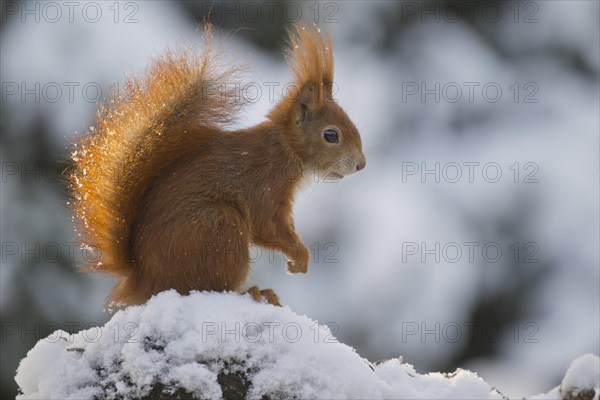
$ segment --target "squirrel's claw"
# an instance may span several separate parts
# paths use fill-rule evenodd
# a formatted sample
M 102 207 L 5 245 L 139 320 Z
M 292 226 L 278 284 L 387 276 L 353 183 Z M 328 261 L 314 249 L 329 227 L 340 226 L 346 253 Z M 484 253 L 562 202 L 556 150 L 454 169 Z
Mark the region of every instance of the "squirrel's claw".
M 248 289 L 246 293 L 250 295 L 255 301 L 260 303 L 266 300 L 268 304 L 281 307 L 277 294 L 271 289 L 267 289 L 259 290 L 258 286 L 253 286 Z

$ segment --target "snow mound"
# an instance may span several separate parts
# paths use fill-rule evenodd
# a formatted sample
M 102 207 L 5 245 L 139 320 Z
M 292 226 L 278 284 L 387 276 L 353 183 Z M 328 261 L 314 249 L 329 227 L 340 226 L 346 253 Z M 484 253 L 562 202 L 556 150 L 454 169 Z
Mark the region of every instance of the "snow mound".
M 152 398 L 167 394 L 177 398 L 292 398 L 400 398 L 423 399 L 447 398 L 466 399 L 501 399 L 501 395 L 473 372 L 462 370 L 450 374 L 432 373 L 420 376 L 410 364 L 403 363 L 398 359 L 372 364 L 358 355 L 352 348 L 337 341 L 328 328 L 305 316 L 299 316 L 288 308 L 256 303 L 247 296 L 234 293 L 196 292 L 183 297 L 172 290 L 152 297 L 145 305 L 131 307 L 117 312 L 107 324 L 71 335 L 58 331 L 37 343 L 20 365 L 15 378 L 22 392 L 19 398 L 103 399 Z M 575 361 L 571 372 L 565 378 L 568 382 L 587 387 L 596 379 L 589 375 L 590 366 L 598 358 L 585 356 Z M 579 370 L 584 370 L 585 378 L 581 378 Z
M 595 393 L 594 399 L 598 400 L 600 392 L 600 359 L 596 356 L 592 354 L 585 354 L 572 362 L 561 384 L 561 389 L 563 393 L 571 393 L 575 396 L 581 392 L 591 392 L 591 389 L 594 389 Z

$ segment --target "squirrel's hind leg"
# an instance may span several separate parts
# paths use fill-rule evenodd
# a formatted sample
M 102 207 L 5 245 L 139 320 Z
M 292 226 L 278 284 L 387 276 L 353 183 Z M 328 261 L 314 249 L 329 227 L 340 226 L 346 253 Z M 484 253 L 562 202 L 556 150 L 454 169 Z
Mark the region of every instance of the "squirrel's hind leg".
M 197 274 L 200 288 L 204 290 L 227 291 L 239 291 L 245 283 L 250 269 L 249 254 L 249 233 L 247 224 L 240 213 L 234 207 L 226 205 L 211 205 L 202 209 L 195 218 L 197 228 L 196 251 L 201 251 L 201 272 Z
M 164 290 L 174 289 L 182 294 L 186 294 L 193 290 L 204 291 L 241 291 L 249 272 L 249 234 L 246 221 L 234 207 L 209 203 L 200 203 L 193 209 L 175 212 L 167 209 L 167 212 L 159 213 L 152 219 L 139 227 L 137 239 L 140 268 L 140 288 L 147 297 Z

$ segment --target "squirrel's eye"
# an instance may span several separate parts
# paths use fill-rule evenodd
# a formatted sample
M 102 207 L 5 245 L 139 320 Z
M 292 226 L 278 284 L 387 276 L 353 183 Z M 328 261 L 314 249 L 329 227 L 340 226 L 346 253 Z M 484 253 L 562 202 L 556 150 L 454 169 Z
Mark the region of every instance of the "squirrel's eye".
M 323 134 L 326 141 L 330 143 L 338 143 L 339 141 L 339 139 L 338 132 L 332 129 L 326 129 Z

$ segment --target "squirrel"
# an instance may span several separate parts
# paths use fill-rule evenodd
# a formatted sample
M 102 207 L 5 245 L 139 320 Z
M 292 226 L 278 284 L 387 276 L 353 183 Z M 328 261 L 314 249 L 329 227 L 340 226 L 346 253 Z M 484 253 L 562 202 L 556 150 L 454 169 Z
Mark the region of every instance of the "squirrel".
M 309 261 L 309 250 L 295 231 L 292 208 L 297 189 L 316 171 L 323 176 L 340 178 L 365 168 L 366 162 L 358 129 L 332 96 L 334 60 L 331 38 L 315 26 L 295 25 L 289 32 L 289 63 L 295 84 L 272 109 L 264 122 L 249 128 L 232 131 L 226 129 L 240 112 L 243 104 L 233 85 L 242 69 L 220 62 L 223 51 L 213 51 L 211 27 L 206 25 L 204 47 L 200 53 L 192 53 L 190 49 L 171 51 L 153 61 L 144 76 L 129 79 L 125 91 L 109 106 L 101 106 L 95 124 L 75 145 L 71 155 L 73 166 L 70 178 L 74 216 L 86 244 L 98 253 L 100 261 L 86 264 L 83 268 L 115 275 L 120 278 L 110 296 L 109 304 L 115 306 L 140 304 L 161 291 L 173 289 L 184 295 L 192 291 L 241 291 L 249 274 L 249 248 L 251 244 L 282 252 L 288 259 L 288 273 L 306 273 Z M 255 300 L 280 305 L 278 296 L 270 289 L 260 290 L 255 285 L 246 291 Z

